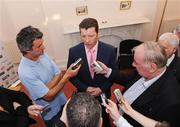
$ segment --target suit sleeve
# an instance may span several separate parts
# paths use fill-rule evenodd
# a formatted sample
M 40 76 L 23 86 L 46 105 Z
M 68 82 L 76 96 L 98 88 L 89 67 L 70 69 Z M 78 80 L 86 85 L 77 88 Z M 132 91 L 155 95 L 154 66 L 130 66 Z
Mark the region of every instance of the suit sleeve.
M 70 79 L 71 83 L 80 91 L 86 91 L 86 90 L 88 86 L 82 82 L 80 80 L 78 77 L 78 75 Z M 68 62 L 67 67 L 69 67 L 74 61 L 75 63 L 75 57 L 73 55 L 74 53 L 71 49 L 70 47 L 69 51 Z
M 166 108 L 163 109 L 165 110 L 160 111 L 157 116 L 159 118 L 163 121 L 165 121 L 169 123 L 171 125 L 169 126 L 176 127 L 180 127 L 180 124 L 179 120 L 180 116 L 180 104 L 175 104 L 173 105 L 172 105 Z
M 22 105 L 22 106 L 27 108 L 28 106 L 32 104 L 32 102 L 30 98 L 24 93 L 19 91 L 15 91 L 7 89 L 4 89 L 4 91 L 6 94 L 6 95 L 10 96 L 13 102 L 16 102 Z
M 8 122 L 12 122 L 16 120 L 15 113 L 14 111 L 14 113 L 10 113 L 2 111 L 0 111 L 0 123 L 1 123 L 5 122 L 4 123 Z
M 111 69 L 112 67 L 112 70 L 116 70 L 117 71 L 118 70 L 118 66 L 116 58 L 115 48 L 112 48 L 112 50 L 110 50 L 110 53 L 108 63 L 109 61 L 108 65 Z M 105 82 L 101 85 L 100 89 L 104 92 L 108 90 L 109 90 L 112 85 L 113 82 L 109 80 L 105 80 Z
M 3 88 L 0 88 L 1 92 L 1 93 L 5 95 L 5 96 L 3 97 L 8 96 L 7 100 L 6 100 L 8 103 L 15 102 L 19 103 L 21 106 L 17 107 L 16 111 L 11 109 L 12 104 L 7 105 L 10 106 L 5 108 L 6 111 L 0 111 L 0 122 L 3 123 L 9 123 L 7 122 L 13 123 L 18 120 L 19 120 L 19 117 L 21 117 L 20 120 L 23 121 L 23 124 L 27 124 L 28 125 L 29 116 L 27 111 L 27 107 L 32 104 L 32 103 L 28 96 L 21 92 L 17 91 L 15 91 Z M 10 101 L 9 99 L 10 97 Z

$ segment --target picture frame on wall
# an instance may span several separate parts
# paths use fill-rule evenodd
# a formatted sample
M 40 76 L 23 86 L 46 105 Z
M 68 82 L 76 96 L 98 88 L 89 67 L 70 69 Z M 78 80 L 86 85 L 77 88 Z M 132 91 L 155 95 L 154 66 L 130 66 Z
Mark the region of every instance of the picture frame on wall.
M 86 6 L 78 6 L 80 7 L 76 7 L 76 14 L 77 16 L 86 15 L 88 14 L 88 7 Z
M 121 1 L 120 4 L 120 10 L 129 10 L 131 7 L 131 1 L 129 0 L 125 1 Z

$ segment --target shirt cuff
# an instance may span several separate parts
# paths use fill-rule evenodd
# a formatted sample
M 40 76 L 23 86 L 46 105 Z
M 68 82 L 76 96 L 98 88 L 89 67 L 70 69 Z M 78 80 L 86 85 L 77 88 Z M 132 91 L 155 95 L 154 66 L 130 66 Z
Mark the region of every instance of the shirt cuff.
M 107 72 L 105 75 L 106 78 L 109 78 L 110 74 L 111 74 L 112 70 L 113 69 L 109 68 L 106 70 Z
M 124 120 L 124 117 L 120 116 L 117 122 L 113 121 L 114 124 L 118 127 L 134 127 L 129 123 L 128 122 L 125 118 Z

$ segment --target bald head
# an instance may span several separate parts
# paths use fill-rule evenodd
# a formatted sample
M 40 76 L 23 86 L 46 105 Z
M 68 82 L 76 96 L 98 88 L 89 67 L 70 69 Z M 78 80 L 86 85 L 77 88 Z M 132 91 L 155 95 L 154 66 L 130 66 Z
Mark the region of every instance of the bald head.
M 179 38 L 177 37 L 178 36 L 172 33 L 167 32 L 167 33 L 162 34 L 159 38 L 159 42 L 160 41 L 166 42 L 170 44 L 174 47 L 177 47 L 179 44 Z
M 173 33 L 177 35 L 179 38 L 180 40 L 180 24 L 174 29 Z
M 169 58 L 176 52 L 176 51 L 178 47 L 179 43 L 179 39 L 175 34 L 171 33 L 165 33 L 163 34 L 159 37 L 158 43 L 165 49 L 168 59 Z

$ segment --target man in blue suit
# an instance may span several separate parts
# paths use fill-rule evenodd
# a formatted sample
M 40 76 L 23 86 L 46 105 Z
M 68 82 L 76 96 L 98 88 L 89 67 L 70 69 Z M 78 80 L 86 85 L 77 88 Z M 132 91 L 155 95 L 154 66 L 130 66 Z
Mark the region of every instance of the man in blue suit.
M 69 49 L 68 66 L 68 67 L 79 58 L 82 58 L 83 62 L 82 66 L 81 67 L 77 76 L 73 78 L 71 78 L 71 81 L 77 89 L 78 92 L 86 92 L 98 99 L 101 104 L 100 94 L 105 93 L 106 97 L 109 98 L 110 96 L 110 88 L 112 84 L 113 83 L 109 81 L 101 74 L 95 74 L 91 68 L 92 61 L 97 61 L 95 60 L 101 61 L 110 67 L 114 69 L 118 69 L 118 65 L 117 65 L 115 49 L 113 46 L 107 44 L 100 41 L 98 41 L 98 31 L 99 29 L 97 20 L 93 18 L 86 18 L 79 24 L 80 36 L 83 42 Z M 104 107 L 102 111 L 103 116 L 104 126 L 110 126 L 107 114 L 105 112 Z

